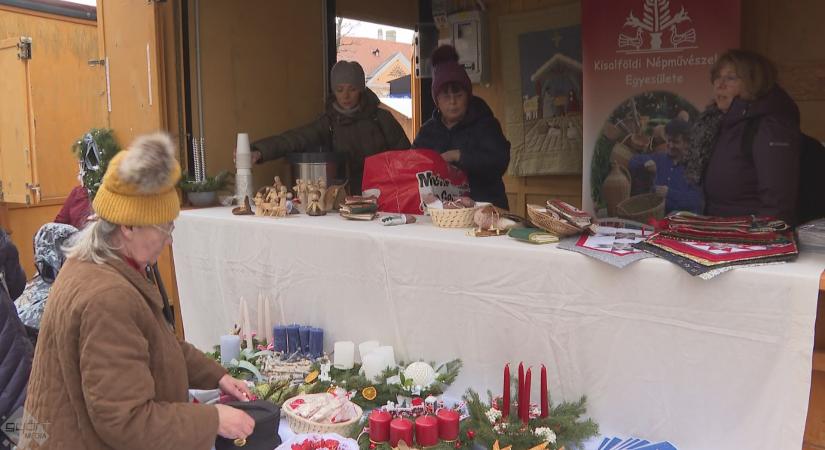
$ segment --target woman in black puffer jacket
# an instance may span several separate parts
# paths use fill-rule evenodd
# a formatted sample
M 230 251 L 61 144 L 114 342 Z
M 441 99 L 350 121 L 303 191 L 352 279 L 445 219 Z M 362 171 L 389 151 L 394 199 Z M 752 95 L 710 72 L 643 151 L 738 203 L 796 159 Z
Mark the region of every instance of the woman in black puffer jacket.
M 474 200 L 489 202 L 498 207 L 508 210 L 508 202 L 502 177 L 507 169 L 510 158 L 510 145 L 492 111 L 482 98 L 472 95 L 472 84 L 463 66 L 458 63 L 458 55 L 453 47 L 446 45 L 438 48 L 431 56 L 433 71 L 432 94 L 437 107 L 431 119 L 423 124 L 413 144 L 413 148 L 423 148 L 437 150 L 444 160 L 455 165 L 466 173 L 469 183 L 470 195 Z
M 33 347 L 25 328 L 18 316 L 13 300 L 22 293 L 25 286 L 26 277 L 19 263 L 19 256 L 16 248 L 4 231 L 0 229 L 0 269 L 2 280 L 0 284 L 0 418 L 8 417 L 24 404 L 26 389 L 32 365 Z

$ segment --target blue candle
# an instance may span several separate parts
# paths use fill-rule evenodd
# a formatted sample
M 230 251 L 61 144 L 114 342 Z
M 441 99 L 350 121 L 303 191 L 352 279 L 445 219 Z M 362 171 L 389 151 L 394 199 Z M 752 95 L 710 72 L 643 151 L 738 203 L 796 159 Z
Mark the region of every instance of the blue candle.
M 310 354 L 312 358 L 316 358 L 320 357 L 323 353 L 323 337 L 324 333 L 322 328 L 312 328 L 309 333 L 310 350 Z
M 301 346 L 300 346 L 302 354 L 307 355 L 310 353 L 310 331 L 312 327 L 302 325 L 299 329 L 300 338 Z
M 294 324 L 287 326 L 287 345 L 288 353 L 291 355 L 300 350 L 300 339 L 299 326 Z
M 274 349 L 276 352 L 285 353 L 287 350 L 287 327 L 282 325 L 278 325 L 273 328 L 274 342 Z

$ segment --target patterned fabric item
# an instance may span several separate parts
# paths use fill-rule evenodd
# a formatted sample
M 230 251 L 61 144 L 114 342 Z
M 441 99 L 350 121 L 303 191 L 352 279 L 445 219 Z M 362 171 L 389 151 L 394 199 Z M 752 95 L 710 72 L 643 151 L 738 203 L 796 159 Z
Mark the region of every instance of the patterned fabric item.
M 37 329 L 40 329 L 40 324 L 50 290 L 52 284 L 46 281 L 39 275 L 34 277 L 31 281 L 27 283 L 23 294 L 14 302 L 19 316 L 24 325 Z
M 638 222 L 622 219 L 602 219 L 592 228 L 594 235 L 585 234 L 564 239 L 558 244 L 559 248 L 580 253 L 617 267 L 622 268 L 636 261 L 655 256 L 632 247 L 634 243 L 641 242 L 653 233 L 653 229 Z
M 23 293 L 15 302 L 18 314 L 25 325 L 39 329 L 40 322 L 51 286 L 65 261 L 63 253 L 61 248 L 69 237 L 76 233 L 77 229 L 71 225 L 55 223 L 47 223 L 40 228 L 35 236 L 35 264 L 39 273 L 26 286 Z
M 769 257 L 757 260 L 732 261 L 711 266 L 707 266 L 691 259 L 650 244 L 646 242 L 641 242 L 633 245 L 633 247 L 662 258 L 675 264 L 693 276 L 697 276 L 706 280 L 738 267 L 749 267 L 763 265 L 785 263 L 794 259 L 796 255 L 786 256 L 779 256 Z
M 701 184 L 703 175 L 712 154 L 721 125 L 723 116 L 723 112 L 713 103 L 706 110 L 702 112 L 693 126 L 691 131 L 690 146 L 690 151 L 686 159 L 686 168 L 684 173 L 685 177 L 688 181 L 697 185 Z
M 781 256 L 795 257 L 798 253 L 797 245 L 793 241 L 775 244 L 774 243 L 748 244 L 708 241 L 685 240 L 675 239 L 658 233 L 648 239 L 646 243 L 660 248 L 669 252 L 689 259 L 705 266 L 713 266 L 731 263 L 740 263 L 772 257 Z
M 663 258 L 674 263 L 694 276 L 699 276 L 704 279 L 710 279 L 735 267 L 759 265 L 791 261 L 798 255 L 798 247 L 786 222 L 768 217 L 743 216 L 739 217 L 726 217 L 704 216 L 690 213 L 681 212 L 671 214 L 656 225 L 661 229 L 644 242 L 635 244 L 634 247 Z

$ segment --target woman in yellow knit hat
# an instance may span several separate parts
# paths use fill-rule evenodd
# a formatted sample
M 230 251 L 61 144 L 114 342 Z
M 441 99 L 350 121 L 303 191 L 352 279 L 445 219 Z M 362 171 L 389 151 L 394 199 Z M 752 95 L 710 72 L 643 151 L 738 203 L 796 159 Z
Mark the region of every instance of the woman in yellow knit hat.
M 165 246 L 171 242 L 173 222 L 179 213 L 179 200 L 174 187 L 181 175 L 173 144 L 167 135 L 159 133 L 138 138 L 111 161 L 92 206 L 99 219 L 86 226 L 66 249 L 67 260 L 52 288 L 49 305 L 44 314 L 25 407 L 26 419 L 42 426 L 43 435 L 24 436 L 23 448 L 150 449 L 211 449 L 217 435 L 232 439 L 245 438 L 253 432 L 254 420 L 244 412 L 226 405 L 187 404 L 189 388 L 213 389 L 218 387 L 240 399 L 250 395 L 244 383 L 229 376 L 223 368 L 192 346 L 177 339 L 162 312 L 162 300 L 156 286 L 145 277 L 145 266 L 154 263 Z

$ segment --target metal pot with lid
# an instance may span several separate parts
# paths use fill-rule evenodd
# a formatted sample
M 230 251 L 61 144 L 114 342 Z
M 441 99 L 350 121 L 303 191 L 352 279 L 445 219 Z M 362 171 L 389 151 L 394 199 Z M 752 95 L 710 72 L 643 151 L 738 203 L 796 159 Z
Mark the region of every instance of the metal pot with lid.
M 341 152 L 334 152 L 325 151 L 321 152 L 313 152 L 291 153 L 287 156 L 291 166 L 293 179 L 316 180 L 322 177 L 330 184 L 337 182 L 343 182 L 346 178 L 346 154 Z

